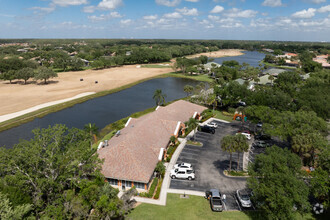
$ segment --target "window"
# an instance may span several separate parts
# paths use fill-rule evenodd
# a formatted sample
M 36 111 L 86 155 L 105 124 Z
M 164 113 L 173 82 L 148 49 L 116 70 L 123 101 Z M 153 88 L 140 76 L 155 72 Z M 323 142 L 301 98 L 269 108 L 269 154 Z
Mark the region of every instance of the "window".
M 185 174 L 185 172 L 183 171 L 179 171 L 178 174 Z
M 130 181 L 126 181 L 125 186 L 127 187 L 131 187 L 132 186 L 132 182 Z
M 109 184 L 112 185 L 118 185 L 118 180 L 116 179 L 108 179 Z
M 134 182 L 134 186 L 137 188 L 142 189 L 144 189 L 144 185 L 146 185 L 144 183 L 136 182 Z

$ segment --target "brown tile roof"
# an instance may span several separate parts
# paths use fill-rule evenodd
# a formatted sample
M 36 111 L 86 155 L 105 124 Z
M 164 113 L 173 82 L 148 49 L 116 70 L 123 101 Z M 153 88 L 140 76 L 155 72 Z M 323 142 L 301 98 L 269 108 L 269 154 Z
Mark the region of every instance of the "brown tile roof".
M 179 100 L 165 107 L 160 107 L 155 111 L 136 119 L 132 118 L 126 127 L 122 129 L 119 136 L 115 136 L 109 140 L 108 145 L 98 151 L 100 158 L 105 160 L 102 166 L 102 173 L 109 178 L 134 181 L 148 183 L 153 173 L 155 167 L 158 161 L 158 156 L 161 148 L 165 148 L 167 145 L 171 136 L 173 135 L 179 121 L 184 122 L 193 116 L 195 112 L 200 113 L 207 108 L 182 100 Z

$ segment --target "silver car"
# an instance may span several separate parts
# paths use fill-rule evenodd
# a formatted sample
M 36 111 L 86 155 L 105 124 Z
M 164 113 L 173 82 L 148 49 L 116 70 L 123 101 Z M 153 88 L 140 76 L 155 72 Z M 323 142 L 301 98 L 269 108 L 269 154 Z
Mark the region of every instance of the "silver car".
M 251 193 L 249 190 L 245 189 L 241 190 L 237 190 L 236 193 L 237 198 L 242 206 L 243 207 L 248 208 L 252 206 L 252 203 L 250 199 Z

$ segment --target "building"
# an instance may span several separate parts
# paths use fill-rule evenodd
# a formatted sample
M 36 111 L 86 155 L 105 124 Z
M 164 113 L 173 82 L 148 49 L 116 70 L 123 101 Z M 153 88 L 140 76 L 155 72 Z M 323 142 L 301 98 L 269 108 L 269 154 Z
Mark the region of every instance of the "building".
M 158 162 L 164 158 L 169 142 L 171 136 L 178 136 L 183 133 L 185 127 L 184 122 L 189 120 L 190 117 L 199 118 L 202 111 L 207 108 L 183 100 L 179 100 L 165 107 L 159 107 L 153 112 L 138 118 L 130 118 L 127 122 L 124 129 L 119 132 L 104 145 L 106 146 L 101 146 L 98 151 L 99 157 L 104 160 L 101 171 L 111 185 L 120 189 L 125 189 L 135 186 L 140 191 L 148 190 L 149 186 L 154 174 L 154 170 Z
M 265 70 L 261 73 L 264 75 L 268 75 L 266 74 L 271 75 L 272 75 L 276 77 L 281 73 L 284 72 L 288 71 L 287 69 L 271 68 Z

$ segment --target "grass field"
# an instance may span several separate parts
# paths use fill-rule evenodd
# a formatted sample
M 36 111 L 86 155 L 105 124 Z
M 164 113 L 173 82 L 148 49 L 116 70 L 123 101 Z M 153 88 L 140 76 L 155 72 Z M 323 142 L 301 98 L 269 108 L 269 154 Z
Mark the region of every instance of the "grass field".
M 214 81 L 214 80 L 207 75 L 186 75 L 178 73 L 170 73 L 166 74 L 163 74 L 170 77 L 177 77 L 190 79 L 199 81 L 208 82 L 210 83 Z
M 142 204 L 137 207 L 128 215 L 128 219 L 137 220 L 142 220 L 155 219 L 159 220 L 176 219 L 185 220 L 214 219 L 232 220 L 241 219 L 252 219 L 248 214 L 241 212 L 236 211 L 218 212 L 212 212 L 209 205 L 208 201 L 202 197 L 189 195 L 189 199 L 181 199 L 179 194 L 167 194 L 167 206 L 162 206 L 147 204 Z
M 228 113 L 224 114 L 224 113 L 218 110 L 214 110 L 215 116 L 215 118 L 224 120 L 229 121 L 229 122 L 233 120 L 233 116 Z

